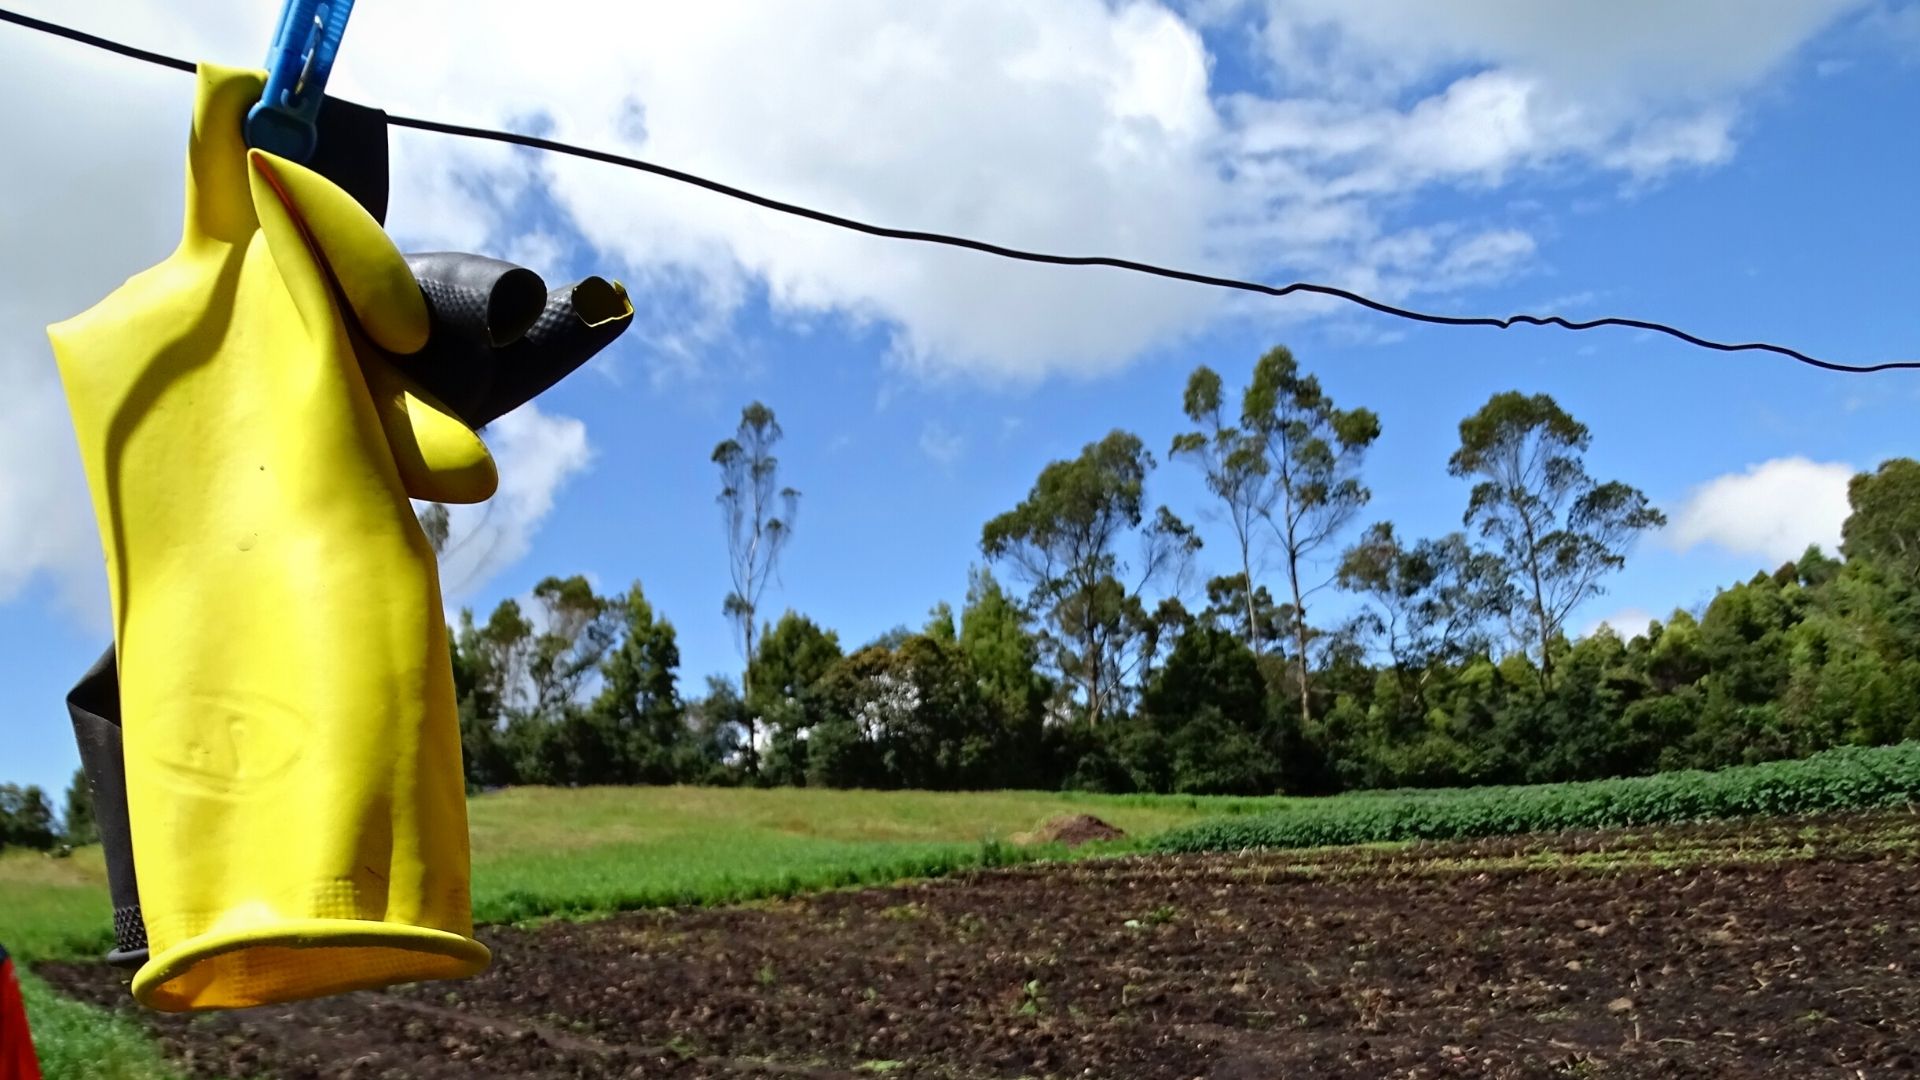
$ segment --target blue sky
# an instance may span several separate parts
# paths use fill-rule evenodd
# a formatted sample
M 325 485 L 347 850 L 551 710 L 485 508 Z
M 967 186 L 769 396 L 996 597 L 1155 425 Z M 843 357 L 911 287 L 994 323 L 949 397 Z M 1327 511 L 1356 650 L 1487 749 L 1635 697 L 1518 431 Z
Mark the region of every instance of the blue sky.
M 1154 258 L 1274 279 L 1327 279 L 1435 311 L 1636 315 L 1726 340 L 1768 339 L 1840 360 L 1920 359 L 1920 145 L 1897 134 L 1920 103 L 1920 3 L 1697 4 L 1666 26 L 1632 3 L 1609 19 L 1529 17 L 1530 4 L 1380 5 L 1358 14 L 1319 0 L 1154 4 L 1048 3 L 822 4 L 801 24 L 773 6 L 706 15 L 638 4 L 622 34 L 476 29 L 442 50 L 420 47 L 438 4 L 380 5 L 356 13 L 336 76 L 337 92 L 404 112 L 545 129 L 848 213 L 1038 247 Z M 492 434 L 507 488 L 494 512 L 462 514 L 447 585 L 481 612 L 550 574 L 587 573 L 608 591 L 638 581 L 680 632 L 686 690 L 740 665 L 719 606 L 728 584 L 710 451 L 752 398 L 768 402 L 784 424 L 783 476 L 804 493 L 797 530 L 766 608 L 803 610 L 855 644 L 962 597 L 983 521 L 1019 500 L 1042 465 L 1119 426 L 1139 433 L 1162 459 L 1150 493 L 1218 538 L 1192 470 L 1164 462 L 1187 372 L 1204 361 L 1238 386 L 1262 350 L 1286 342 L 1340 403 L 1376 409 L 1385 433 L 1365 465 L 1374 518 L 1421 536 L 1458 528 L 1467 488 L 1444 472 L 1460 418 L 1502 389 L 1550 393 L 1594 431 L 1590 471 L 1638 484 L 1674 519 L 1575 621 L 1662 616 L 1838 530 L 1848 472 L 1912 452 L 1920 373 L 1838 376 L 1759 354 L 1712 354 L 1632 331 L 1462 330 L 1404 324 L 1349 309 L 1227 296 L 1100 271 L 1018 267 L 775 220 L 635 174 L 396 132 L 393 230 L 406 248 L 458 247 L 521 258 L 553 281 L 600 270 L 630 282 L 642 314 L 618 347 Z M 22 153 L 0 168 L 0 261 L 22 289 L 1 303 L 0 372 L 22 390 L 0 415 L 0 777 L 62 788 L 75 763 L 61 698 L 106 640 L 98 549 L 40 332 L 164 253 L 177 221 L 179 139 L 191 82 L 0 28 L 0 84 L 76 86 L 70 114 L 19 122 Z M 156 4 L 60 4 L 58 17 L 160 49 L 251 63 L 272 21 L 249 7 L 170 20 Z M 1219 543 L 1200 556 L 1203 575 L 1230 561 Z

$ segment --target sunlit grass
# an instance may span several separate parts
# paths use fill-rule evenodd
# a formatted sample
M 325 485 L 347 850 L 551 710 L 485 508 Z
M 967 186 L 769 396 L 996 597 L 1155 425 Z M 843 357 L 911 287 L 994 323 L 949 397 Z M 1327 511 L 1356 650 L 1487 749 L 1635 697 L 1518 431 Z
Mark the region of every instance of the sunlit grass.
M 105 949 L 111 940 L 110 908 L 99 849 L 90 847 L 62 860 L 36 852 L 10 851 L 0 857 L 0 940 L 15 956 L 33 958 L 70 955 Z
M 1274 808 L 1281 800 L 1111 798 L 1025 792 L 962 793 L 674 788 L 514 789 L 471 801 L 476 917 L 484 921 L 512 921 L 548 914 L 578 914 L 658 906 L 716 903 L 953 872 L 986 862 L 1060 853 L 1056 850 L 1010 849 L 1006 843 L 1062 814 L 1093 813 L 1133 836 L 1150 836 L 1201 817 Z
M 86 848 L 65 859 L 34 852 L 11 851 L 0 856 L 0 940 L 14 956 L 33 1036 L 47 1080 L 147 1080 L 177 1075 L 160 1058 L 156 1049 L 129 1023 L 93 1007 L 59 997 L 28 970 L 30 961 L 52 957 L 101 954 L 111 941 L 110 911 L 103 864 L 99 848 Z
M 132 1022 L 86 1004 L 61 997 L 28 971 L 20 974 L 23 997 L 44 1077 L 49 1080 L 167 1080 L 180 1074 Z

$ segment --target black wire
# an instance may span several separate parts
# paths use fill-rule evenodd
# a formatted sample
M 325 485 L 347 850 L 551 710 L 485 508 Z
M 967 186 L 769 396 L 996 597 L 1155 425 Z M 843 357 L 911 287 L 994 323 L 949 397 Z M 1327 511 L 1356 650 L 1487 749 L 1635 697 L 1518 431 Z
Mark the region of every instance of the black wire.
M 1577 322 L 1558 315 L 1515 314 L 1506 317 L 1438 315 L 1395 306 L 1338 287 L 1301 281 L 1279 286 L 1195 272 L 1110 256 L 1071 256 L 1029 251 L 947 234 L 882 226 L 767 197 L 688 172 L 636 158 L 529 135 L 417 118 L 389 116 L 389 123 L 397 127 L 510 144 L 620 166 L 693 186 L 770 210 L 878 237 L 955 247 L 1019 261 L 1066 266 L 1099 266 L 1214 287 L 1281 297 L 1302 293 L 1333 297 L 1395 318 L 1445 326 L 1510 328 L 1516 325 L 1557 326 L 1574 332 L 1612 326 L 1659 333 L 1701 348 L 1728 353 L 1750 351 L 1768 352 L 1828 371 L 1859 374 L 1920 368 L 1920 361 L 1890 361 L 1872 364 L 1849 364 L 1819 359 L 1793 348 L 1765 342 L 1727 343 L 1710 340 L 1662 323 L 1623 317 L 1604 317 Z M 195 72 L 195 63 L 137 48 L 0 8 L 0 20 L 180 71 Z
M 1504 329 L 1521 324 L 1555 326 L 1577 331 L 1609 326 L 1634 328 L 1664 334 L 1702 348 L 1726 352 L 1767 351 L 1827 370 L 1851 373 L 1867 373 L 1898 369 L 1920 369 L 1920 361 L 1892 361 L 1869 365 L 1855 365 L 1822 360 L 1788 347 L 1762 342 L 1731 344 L 1710 340 L 1661 323 L 1617 316 L 1575 322 L 1559 315 L 1518 314 L 1505 317 L 1439 315 L 1401 308 L 1338 287 L 1308 282 L 1295 282 L 1280 286 L 1205 274 L 1110 256 L 1070 256 L 1029 251 L 964 237 L 877 225 L 756 194 L 717 181 L 644 160 L 528 135 L 397 116 L 388 119 L 396 126 L 470 138 L 502 142 L 622 166 L 702 188 L 775 211 L 881 237 L 962 248 L 1016 260 L 1062 266 L 1102 266 L 1208 286 L 1284 297 L 1300 292 L 1334 297 L 1398 318 L 1446 326 L 1480 326 Z
M 197 67 L 193 62 L 146 50 L 4 9 L 0 9 L 0 20 L 150 63 L 193 74 Z

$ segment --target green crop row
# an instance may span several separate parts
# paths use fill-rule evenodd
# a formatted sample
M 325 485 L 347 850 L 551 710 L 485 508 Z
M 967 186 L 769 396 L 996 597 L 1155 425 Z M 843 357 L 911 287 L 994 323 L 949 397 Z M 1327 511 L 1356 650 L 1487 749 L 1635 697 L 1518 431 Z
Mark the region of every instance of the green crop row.
M 1297 801 L 1271 813 L 1205 821 L 1161 835 L 1152 846 L 1166 852 L 1228 851 L 1255 848 L 1297 848 L 1395 841 L 1460 839 L 1567 830 L 1627 827 L 1733 818 L 1895 807 L 1920 802 L 1920 741 L 1889 746 L 1836 748 L 1804 759 L 1734 767 L 1714 772 L 1686 771 L 1631 778 L 1515 787 L 1487 787 L 1364 798 L 1339 797 Z

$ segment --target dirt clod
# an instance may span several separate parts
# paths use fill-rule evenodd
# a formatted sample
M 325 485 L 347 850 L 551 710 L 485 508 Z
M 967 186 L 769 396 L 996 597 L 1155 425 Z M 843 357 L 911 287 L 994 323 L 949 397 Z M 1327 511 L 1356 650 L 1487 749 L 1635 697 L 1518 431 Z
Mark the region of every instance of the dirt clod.
M 1124 831 L 1092 815 L 1081 814 L 1063 816 L 1050 820 L 1023 838 L 1025 843 L 1036 844 L 1058 843 L 1071 848 L 1090 842 L 1118 840 L 1127 837 Z

